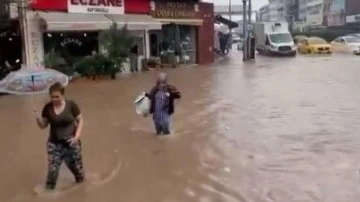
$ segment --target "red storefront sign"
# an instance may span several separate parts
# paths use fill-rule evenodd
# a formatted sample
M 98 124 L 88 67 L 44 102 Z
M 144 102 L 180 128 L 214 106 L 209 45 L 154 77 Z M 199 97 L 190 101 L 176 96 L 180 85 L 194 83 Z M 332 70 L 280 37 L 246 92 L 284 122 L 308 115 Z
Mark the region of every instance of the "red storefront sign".
M 30 7 L 35 10 L 42 10 L 59 11 L 67 11 L 67 0 L 35 0 L 30 3 Z
M 144 14 L 144 13 L 148 14 L 150 11 L 150 0 L 125 0 L 125 12 L 128 13 L 133 13 Z
M 67 9 L 69 13 L 84 13 L 103 14 L 124 14 L 123 0 L 68 0 Z
M 58 11 L 68 11 L 68 0 L 35 0 L 30 3 L 30 7 L 35 10 L 39 10 Z M 141 14 L 150 12 L 150 0 L 125 0 L 125 13 L 137 13 Z M 77 0 L 77 2 L 102 2 L 105 0 Z

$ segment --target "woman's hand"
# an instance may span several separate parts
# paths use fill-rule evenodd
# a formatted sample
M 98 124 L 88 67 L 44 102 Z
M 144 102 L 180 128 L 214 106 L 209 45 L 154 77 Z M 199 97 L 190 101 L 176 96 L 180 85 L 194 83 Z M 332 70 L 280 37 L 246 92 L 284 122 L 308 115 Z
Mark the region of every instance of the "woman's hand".
M 68 140 L 68 143 L 71 145 L 69 146 L 73 146 L 76 145 L 79 141 L 80 139 L 81 138 L 76 136 Z
M 40 116 L 39 112 L 35 107 L 33 110 L 34 115 L 35 113 L 36 118 L 39 118 Z

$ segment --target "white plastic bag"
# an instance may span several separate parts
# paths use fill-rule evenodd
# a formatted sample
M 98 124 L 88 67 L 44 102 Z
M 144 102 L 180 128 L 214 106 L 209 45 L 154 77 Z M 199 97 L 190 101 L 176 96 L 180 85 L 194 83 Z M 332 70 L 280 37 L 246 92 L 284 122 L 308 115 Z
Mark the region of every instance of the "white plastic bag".
M 141 116 L 147 117 L 149 114 L 150 113 L 151 101 L 148 97 L 145 96 L 145 93 L 143 93 L 137 97 L 134 102 L 135 106 L 135 110 L 138 115 L 143 115 Z

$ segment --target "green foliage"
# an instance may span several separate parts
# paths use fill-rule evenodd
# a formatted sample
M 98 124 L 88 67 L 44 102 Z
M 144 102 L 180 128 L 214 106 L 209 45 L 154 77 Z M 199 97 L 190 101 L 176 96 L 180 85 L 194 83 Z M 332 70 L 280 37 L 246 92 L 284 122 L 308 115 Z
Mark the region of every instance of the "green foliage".
M 105 75 L 110 75 L 113 73 L 114 69 L 114 64 L 109 59 L 102 55 L 98 54 L 97 55 L 89 56 L 79 61 L 74 65 L 75 69 L 79 74 L 88 78 L 95 78 L 96 76 Z
M 65 64 L 65 62 L 63 58 L 57 53 L 56 53 L 54 49 L 51 49 L 51 51 L 49 53 L 45 54 L 44 59 L 44 64 L 46 68 L 54 68 L 55 66 L 59 66 Z
M 55 52 L 55 50 L 54 49 L 50 49 L 52 50 L 48 53 L 44 55 L 44 67 L 54 69 L 68 75 L 72 75 L 74 73 L 74 69 L 68 65 L 67 64 L 65 60 L 61 57 L 59 53 Z
M 123 64 L 129 56 L 131 48 L 135 46 L 137 42 L 137 38 L 130 33 L 126 26 L 119 30 L 115 22 L 109 29 L 100 33 L 99 39 L 101 43 L 106 51 L 106 54 L 98 54 L 90 56 L 83 58 L 78 61 L 73 65 L 76 72 L 85 77 L 94 79 L 99 76 L 105 75 L 106 76 L 111 76 L 114 80 L 116 73 L 120 72 Z M 55 52 L 51 51 L 47 57 L 46 62 L 48 67 L 54 67 L 61 63 L 57 58 Z M 69 55 L 65 58 L 71 59 L 71 62 L 76 60 Z
M 137 42 L 137 38 L 136 37 L 131 35 L 131 34 L 127 28 L 127 26 L 122 27 L 120 30 L 115 22 L 110 28 L 110 29 L 105 31 L 101 33 L 100 37 L 101 43 L 102 41 L 103 46 L 107 52 L 106 57 L 110 60 L 111 60 L 115 67 L 114 67 L 113 71 L 118 72 L 122 68 L 124 61 L 125 63 L 130 54 L 130 49 L 135 46 Z

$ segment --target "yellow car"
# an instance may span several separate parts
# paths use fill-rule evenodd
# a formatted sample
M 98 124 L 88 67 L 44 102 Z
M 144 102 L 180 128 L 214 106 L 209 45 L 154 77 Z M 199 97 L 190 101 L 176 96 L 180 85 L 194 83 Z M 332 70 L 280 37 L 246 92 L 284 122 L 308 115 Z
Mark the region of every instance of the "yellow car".
M 310 54 L 317 53 L 321 54 L 323 53 L 328 54 L 332 53 L 331 45 L 323 39 L 318 37 L 308 37 L 310 38 L 301 39 L 298 44 L 298 51 L 299 53 Z

